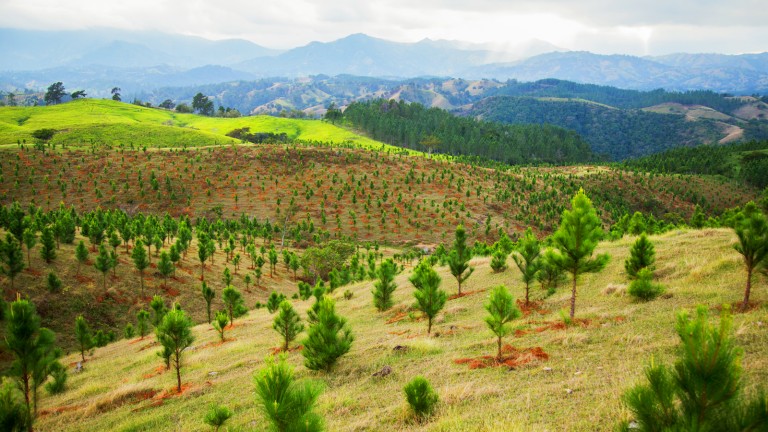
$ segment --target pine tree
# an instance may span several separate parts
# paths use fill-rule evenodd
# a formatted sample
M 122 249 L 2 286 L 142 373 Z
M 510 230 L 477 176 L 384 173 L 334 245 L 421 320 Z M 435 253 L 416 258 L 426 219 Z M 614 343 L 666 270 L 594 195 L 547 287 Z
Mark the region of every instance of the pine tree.
M 490 265 L 492 269 L 495 273 L 499 273 L 505 271 L 507 268 L 507 254 L 500 248 L 493 253 L 492 258 Z
M 11 289 L 14 289 L 14 282 L 15 278 L 24 268 L 22 247 L 11 233 L 6 233 L 6 238 L 4 242 L 1 238 L 0 241 L 0 259 L 2 262 L 2 267 L 0 267 L 0 273 L 9 277 L 11 284 Z
M 222 299 L 227 308 L 230 322 L 234 324 L 234 318 L 242 315 L 245 311 L 243 296 L 237 289 L 230 285 L 222 290 Z
M 52 293 L 56 293 L 60 291 L 62 284 L 62 280 L 53 272 L 49 272 L 46 282 L 47 287 L 48 291 Z
M 156 327 L 161 323 L 163 318 L 168 311 L 168 310 L 161 296 L 155 295 L 152 299 L 149 304 L 150 308 L 153 312 L 152 324 Z
M 137 328 L 140 338 L 142 339 L 148 334 L 149 318 L 149 312 L 141 308 L 136 314 L 137 320 Z
M 205 281 L 202 281 L 201 293 L 206 303 L 207 318 L 209 323 L 211 322 L 211 303 L 215 296 L 215 292 L 207 285 Z
M 693 318 L 686 311 L 677 315 L 676 331 L 682 343 L 674 368 L 652 361 L 644 372 L 649 383 L 636 385 L 624 394 L 623 400 L 633 414 L 634 422 L 631 427 L 627 421 L 620 425 L 620 430 L 645 432 L 666 431 L 761 431 L 768 430 L 768 401 L 762 392 L 752 399 L 743 396 L 744 382 L 741 364 L 741 350 L 735 345 L 731 335 L 732 321 L 728 305 L 723 307 L 718 328 L 709 324 L 707 308 L 699 305 Z
M 99 246 L 99 253 L 95 260 L 94 266 L 97 270 L 101 272 L 103 276 L 103 288 L 106 292 L 106 275 L 112 267 L 112 260 L 106 247 L 103 244 Z
M 171 360 L 176 371 L 177 381 L 177 392 L 181 393 L 181 377 L 180 372 L 182 365 L 182 355 L 185 349 L 190 346 L 194 340 L 191 330 L 193 325 L 191 321 L 184 311 L 175 308 L 163 316 L 162 321 L 156 330 L 156 335 L 158 340 L 163 347 L 163 349 L 171 352 Z
M 647 268 L 652 271 L 654 270 L 655 256 L 655 249 L 653 245 L 648 239 L 645 233 L 642 233 L 634 243 L 630 250 L 630 256 L 626 259 L 624 267 L 629 279 L 636 279 L 640 270 Z
M 441 278 L 426 260 L 422 260 L 415 269 L 409 280 L 413 284 L 416 289 L 413 294 L 416 300 L 415 307 L 423 313 L 428 319 L 428 337 L 431 333 L 433 319 L 443 308 L 447 300 L 447 296 L 446 292 L 440 289 Z
M 31 250 L 37 243 L 37 236 L 36 231 L 32 228 L 26 228 L 23 232 L 23 242 L 27 249 L 27 254 L 28 262 L 27 267 L 31 268 Z
M 460 225 L 456 229 L 455 234 L 455 238 L 452 249 L 448 257 L 448 264 L 452 275 L 456 278 L 458 285 L 458 294 L 461 295 L 461 284 L 469 278 L 474 271 L 473 267 L 469 266 L 469 262 L 472 257 L 472 250 L 466 245 L 467 240 L 464 226 Z
M 81 355 L 82 362 L 85 362 L 85 352 L 92 348 L 94 344 L 93 337 L 92 333 L 88 324 L 82 315 L 79 315 L 75 321 L 75 338 L 78 343 Z
M 208 245 L 208 236 L 204 233 L 200 233 L 198 236 L 198 257 L 200 261 L 201 265 L 201 280 L 204 280 L 205 261 L 210 255 L 210 249 Z
M 743 312 L 748 307 L 753 274 L 754 270 L 763 262 L 768 259 L 768 222 L 764 216 L 753 202 L 749 202 L 744 207 L 737 215 L 734 229 L 738 238 L 738 242 L 733 245 L 734 249 L 742 255 L 747 275 L 745 291 L 741 309 Z
M 292 272 L 293 272 L 293 277 L 295 281 L 297 278 L 297 272 L 300 267 L 300 260 L 296 254 L 291 254 L 291 257 L 289 265 Z
M 78 264 L 77 268 L 76 275 L 79 275 L 81 264 L 87 261 L 89 253 L 87 248 L 82 240 L 78 244 L 75 249 L 75 254 Z
M 178 242 L 174 244 L 173 244 L 170 249 L 169 254 L 170 259 L 173 265 L 173 275 L 175 278 L 175 271 L 179 261 L 181 260 L 180 250 Z
M 281 293 L 277 293 L 276 291 L 272 291 L 269 296 L 266 304 L 267 309 L 270 314 L 275 313 L 279 309 L 280 303 L 286 299 L 285 295 Z
M 529 227 L 525 233 L 524 237 L 520 240 L 516 253 L 512 256 L 522 276 L 522 280 L 525 285 L 525 305 L 529 305 L 529 299 L 530 285 L 535 279 L 540 267 L 540 257 L 541 251 L 539 242 Z
M 229 323 L 229 319 L 226 311 L 218 311 L 215 316 L 214 321 L 213 319 L 212 325 L 217 332 L 219 333 L 221 341 L 224 342 L 225 340 L 225 335 L 224 335 L 226 327 Z
M 547 260 L 552 264 L 571 274 L 572 280 L 572 289 L 570 313 L 570 318 L 573 319 L 575 312 L 577 285 L 578 276 L 584 273 L 599 272 L 604 268 L 610 257 L 606 254 L 600 254 L 593 258 L 592 256 L 598 242 L 602 237 L 602 225 L 590 200 L 581 188 L 571 202 L 571 209 L 563 212 L 560 226 L 553 236 L 553 242 L 558 251 L 550 251 L 547 255 Z
M 18 387 L 17 383 L 12 379 L 7 377 L 3 377 L 0 383 L 0 430 L 11 432 L 25 432 L 31 429 L 30 418 L 29 412 L 24 402 L 22 394 Z
M 340 357 L 348 352 L 354 339 L 345 319 L 336 314 L 334 300 L 329 297 L 325 296 L 318 302 L 318 307 L 316 312 L 317 322 L 311 325 L 307 332 L 307 336 L 302 343 L 304 347 L 302 354 L 305 358 L 304 365 L 311 370 L 322 370 L 329 371 Z
M 225 406 L 217 405 L 212 405 L 209 409 L 204 418 L 204 423 L 214 428 L 214 432 L 218 432 L 219 428 L 234 414 L 231 410 Z
M 266 362 L 265 366 L 254 379 L 257 406 L 267 419 L 274 431 L 281 432 L 319 432 L 323 430 L 323 419 L 314 410 L 317 401 L 322 391 L 320 386 L 310 382 L 298 383 L 294 380 L 292 368 L 281 358 L 277 363 L 270 357 Z
M 505 286 L 501 285 L 496 287 L 491 291 L 488 302 L 485 304 L 485 308 L 489 315 L 485 317 L 485 321 L 489 328 L 497 337 L 497 358 L 501 359 L 502 350 L 501 349 L 503 337 L 511 333 L 512 329 L 509 322 L 522 316 L 521 312 L 515 303 L 514 299 Z
M 273 328 L 283 337 L 284 341 L 283 350 L 287 352 L 289 349 L 289 344 L 304 330 L 304 326 L 299 315 L 288 300 L 283 300 L 279 306 L 279 312 L 273 322 Z
M 139 271 L 140 275 L 141 285 L 141 295 L 143 298 L 144 285 L 143 280 L 144 270 L 149 266 L 149 262 L 145 248 L 143 243 L 141 239 L 139 239 L 135 242 L 131 257 L 134 263 L 135 268 Z
M 44 383 L 40 376 L 49 370 L 51 365 L 56 361 L 58 350 L 54 348 L 55 337 L 53 332 L 40 326 L 40 318 L 37 314 L 32 303 L 26 300 L 18 300 L 8 305 L 5 315 L 5 344 L 7 349 L 13 356 L 13 361 L 11 365 L 11 373 L 20 380 L 22 390 L 27 411 L 30 417 L 29 423 L 30 431 L 36 411 L 36 404 L 32 398 L 36 399 L 37 388 Z
M 174 270 L 174 266 L 167 251 L 162 251 L 160 255 L 160 259 L 157 265 L 157 269 L 164 279 L 164 284 L 167 288 L 167 281 L 168 277 L 172 274 Z
M 40 249 L 41 258 L 47 263 L 51 263 L 56 257 L 56 244 L 53 231 L 50 226 L 46 226 L 42 231 L 41 240 L 41 251 Z
M 270 266 L 270 277 L 273 277 L 273 274 L 278 261 L 278 255 L 274 247 L 269 249 L 268 255 Z
M 423 376 L 415 376 L 404 388 L 404 392 L 408 403 L 411 409 L 418 418 L 422 419 L 432 414 L 439 400 L 437 393 L 432 388 L 428 381 Z
M 664 287 L 660 284 L 653 282 L 653 272 L 648 268 L 642 268 L 637 274 L 637 278 L 631 282 L 627 290 L 628 294 L 637 299 L 644 301 L 649 301 L 654 299 L 664 292 Z
M 379 312 L 385 311 L 393 306 L 392 296 L 397 286 L 394 282 L 394 278 L 397 273 L 397 264 L 391 259 L 387 259 L 378 267 L 375 273 L 378 279 L 374 284 L 374 289 L 372 292 L 374 305 Z

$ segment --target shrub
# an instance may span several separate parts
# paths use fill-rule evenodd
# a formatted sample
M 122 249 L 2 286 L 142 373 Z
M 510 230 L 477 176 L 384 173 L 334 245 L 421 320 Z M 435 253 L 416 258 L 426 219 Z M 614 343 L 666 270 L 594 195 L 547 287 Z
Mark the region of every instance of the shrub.
M 427 380 L 421 376 L 417 376 L 407 384 L 404 388 L 407 402 L 415 415 L 421 419 L 427 417 L 433 413 L 439 400 L 437 393 L 433 389 Z
M 225 406 L 217 405 L 213 404 L 215 405 L 211 405 L 203 420 L 205 424 L 212 426 L 215 432 L 219 430 L 219 429 L 233 414 L 231 410 Z
M 351 347 L 353 337 L 344 319 L 336 314 L 334 300 L 328 297 L 324 297 L 317 303 L 316 320 L 308 329 L 307 336 L 302 342 L 304 346 L 302 354 L 305 358 L 305 366 L 309 369 L 330 371 L 337 359 L 348 352 Z
M 505 271 L 507 267 L 507 254 L 503 250 L 499 249 L 493 253 L 492 258 L 490 265 L 493 271 L 497 273 Z
M 51 366 L 49 372 L 52 380 L 45 384 L 45 389 L 50 394 L 58 394 L 63 392 L 66 388 L 66 382 L 68 377 L 66 368 L 58 362 L 54 362 Z
M 267 309 L 270 314 L 275 313 L 278 309 L 282 301 L 286 300 L 286 295 L 272 291 L 269 296 L 266 305 Z

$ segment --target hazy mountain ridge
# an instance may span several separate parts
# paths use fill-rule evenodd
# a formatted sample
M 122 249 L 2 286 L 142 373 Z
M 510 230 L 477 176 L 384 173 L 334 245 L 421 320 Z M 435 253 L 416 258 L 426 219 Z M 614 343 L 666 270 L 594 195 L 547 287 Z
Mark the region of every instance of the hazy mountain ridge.
M 603 55 L 586 52 L 564 52 L 557 47 L 541 41 L 530 41 L 508 46 L 425 39 L 414 43 L 402 43 L 356 34 L 330 42 L 315 42 L 285 51 L 273 50 L 242 40 L 213 41 L 191 36 L 172 35 L 155 32 L 134 32 L 103 29 L 63 32 L 52 32 L 0 29 L 0 71 L 0 85 L 7 90 L 41 87 L 52 76 L 58 73 L 59 81 L 71 81 L 88 90 L 104 87 L 101 81 L 91 82 L 88 73 L 108 72 L 114 83 L 128 92 L 150 90 L 165 86 L 182 86 L 190 83 L 173 80 L 188 69 L 209 65 L 227 66 L 232 70 L 222 75 L 211 74 L 195 84 L 219 83 L 232 80 L 271 77 L 292 78 L 322 74 L 331 76 L 344 74 L 398 79 L 429 76 L 530 81 L 552 78 L 641 90 L 664 88 L 668 90 L 686 90 L 703 89 L 740 94 L 765 93 L 768 89 L 768 53 L 736 55 L 710 54 L 676 54 L 652 57 L 640 57 L 625 55 Z M 141 74 L 140 68 L 156 69 L 167 66 L 167 72 Z

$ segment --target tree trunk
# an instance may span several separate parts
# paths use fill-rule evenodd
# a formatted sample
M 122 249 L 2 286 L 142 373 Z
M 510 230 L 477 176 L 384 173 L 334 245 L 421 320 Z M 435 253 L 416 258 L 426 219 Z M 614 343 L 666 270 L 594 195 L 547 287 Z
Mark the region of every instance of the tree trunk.
M 501 356 L 502 352 L 501 348 L 502 340 L 501 336 L 499 336 L 497 342 L 498 351 L 497 352 L 497 359 L 500 360 L 501 360 Z
M 529 304 L 529 284 L 530 283 L 526 282 L 525 295 L 525 305 L 528 306 Z
M 143 297 L 144 286 L 143 281 L 143 271 L 140 271 L 141 289 L 141 296 Z
M 181 387 L 180 368 L 180 364 L 179 353 L 177 353 L 176 356 L 175 360 L 175 364 L 177 379 L 177 393 L 181 394 Z
M 745 312 L 748 306 L 749 302 L 749 298 L 751 289 L 751 285 L 752 273 L 753 269 L 751 267 L 747 267 L 747 278 L 745 291 L 744 298 L 741 309 L 742 312 Z
M 432 324 L 432 317 L 429 317 L 428 320 L 428 337 L 430 336 Z
M 571 303 L 570 312 L 570 318 L 573 319 L 575 314 L 576 293 L 577 285 L 577 272 L 573 272 L 572 291 Z
M 457 276 L 458 288 L 458 294 L 460 297 L 461 293 L 461 276 Z

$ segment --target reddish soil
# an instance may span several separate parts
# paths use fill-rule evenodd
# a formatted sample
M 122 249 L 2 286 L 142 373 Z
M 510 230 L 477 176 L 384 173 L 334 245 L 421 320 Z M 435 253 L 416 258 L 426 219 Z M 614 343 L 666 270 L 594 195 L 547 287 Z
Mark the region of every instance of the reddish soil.
M 39 277 L 43 275 L 43 272 L 41 271 L 30 268 L 28 268 L 24 270 L 24 273 L 27 274 L 37 277 Z
M 535 312 L 540 315 L 546 315 L 552 312 L 551 311 L 543 308 L 543 302 L 539 301 L 529 301 L 528 305 L 525 305 L 525 301 L 521 299 L 517 299 L 516 302 L 524 317 L 528 317 L 531 313 Z
M 507 367 L 510 369 L 515 369 L 533 362 L 545 361 L 549 359 L 549 355 L 540 347 L 529 348 L 522 350 L 507 344 L 502 347 L 502 355 L 500 359 L 495 356 L 483 356 L 475 358 L 465 358 L 453 360 L 457 364 L 467 364 L 470 369 L 478 369 L 490 367 Z
M 43 416 L 54 415 L 60 414 L 65 412 L 74 411 L 84 407 L 81 405 L 64 405 L 66 406 L 57 407 L 45 410 L 38 411 L 38 416 L 43 417 Z
M 225 338 L 224 342 L 220 340 L 209 342 L 198 347 L 197 346 L 198 351 L 200 349 L 204 349 L 212 347 L 217 347 L 222 345 L 228 342 L 236 341 L 238 339 L 234 338 Z
M 270 349 L 271 356 L 272 355 L 276 355 L 281 353 L 286 352 L 283 348 L 284 347 L 274 347 Z M 296 345 L 298 346 L 290 347 L 288 351 L 289 352 L 298 352 L 303 350 L 303 346 L 301 345 Z
M 393 335 L 401 336 L 405 334 L 410 332 L 410 330 L 404 330 L 402 331 L 394 331 L 388 332 L 388 334 Z
M 447 300 L 453 300 L 480 293 L 484 292 L 486 290 L 477 290 L 475 291 L 467 291 L 463 292 L 460 294 L 456 294 L 449 296 Z
M 85 276 L 83 275 L 76 275 L 75 278 L 80 284 L 92 283 L 93 281 L 93 279 Z
M 157 366 L 152 373 L 146 374 L 142 376 L 142 379 L 149 379 L 159 375 L 161 375 L 167 371 L 168 370 L 164 367 L 166 366 Z
M 386 324 L 392 324 L 409 318 L 409 312 L 407 311 L 402 311 L 397 313 L 392 317 L 386 321 Z

